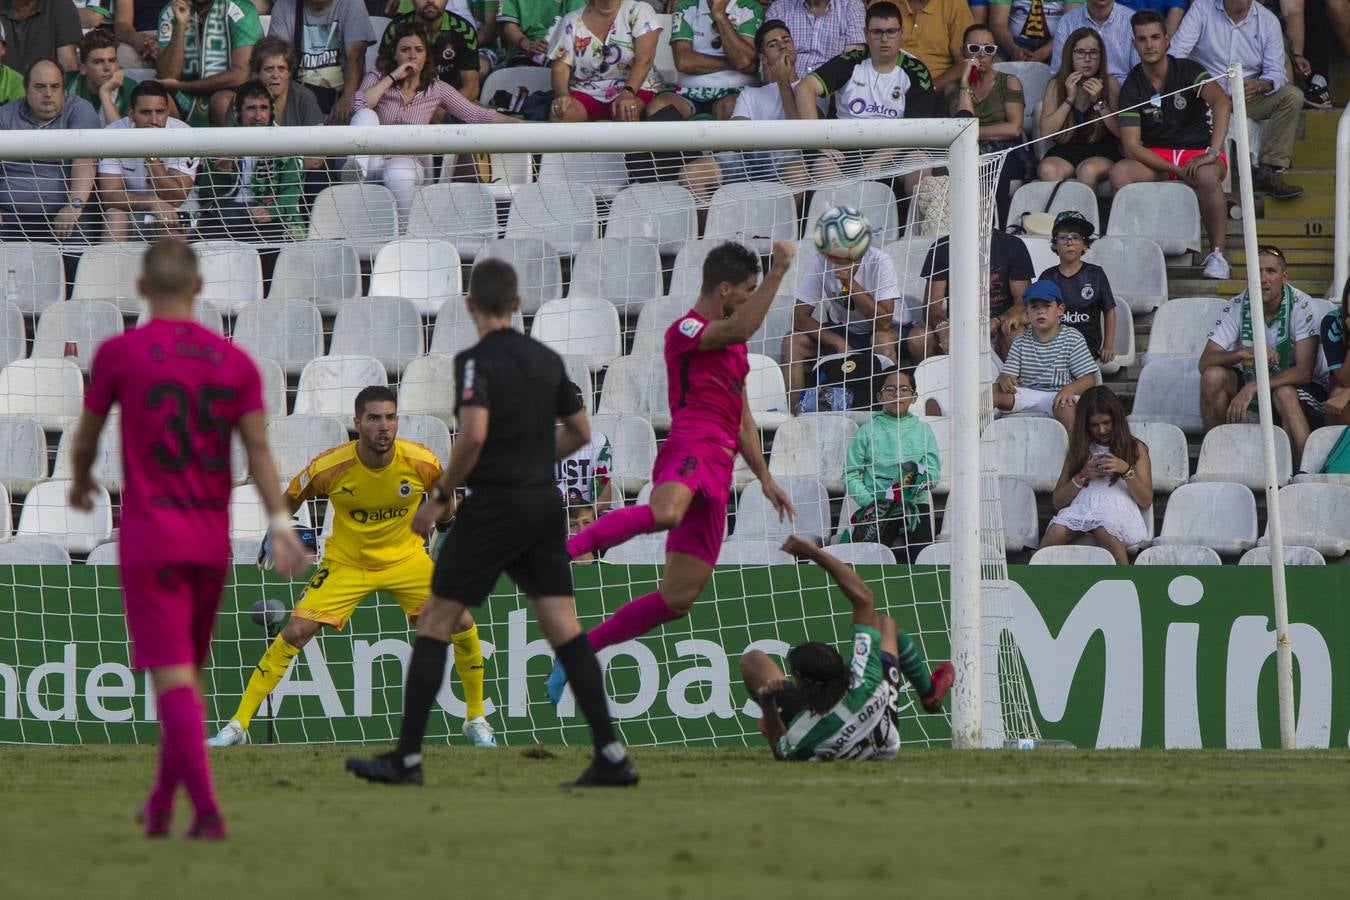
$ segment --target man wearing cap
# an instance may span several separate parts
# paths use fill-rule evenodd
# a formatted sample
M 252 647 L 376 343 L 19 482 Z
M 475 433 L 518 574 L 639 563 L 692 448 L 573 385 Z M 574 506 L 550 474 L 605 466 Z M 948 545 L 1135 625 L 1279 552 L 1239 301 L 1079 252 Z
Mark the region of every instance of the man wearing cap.
M 1097 360 L 1103 364 L 1113 361 L 1117 320 L 1115 298 L 1105 271 L 1101 267 L 1082 260 L 1083 255 L 1092 244 L 1092 225 L 1076 211 L 1064 211 L 1057 216 L 1052 227 L 1051 246 L 1060 261 L 1058 265 L 1047 269 L 1039 275 L 1041 280 L 1053 282 L 1059 288 L 1065 309 L 1063 322 L 1080 331 Z
M 1031 325 L 1013 340 L 1000 374 L 993 387 L 994 404 L 1001 410 L 1052 415 L 1068 429 L 1072 424 L 1078 396 L 1094 385 L 1098 369 L 1082 333 L 1063 324 L 1064 305 L 1059 288 L 1053 281 L 1041 280 L 1030 285 L 1023 295 Z

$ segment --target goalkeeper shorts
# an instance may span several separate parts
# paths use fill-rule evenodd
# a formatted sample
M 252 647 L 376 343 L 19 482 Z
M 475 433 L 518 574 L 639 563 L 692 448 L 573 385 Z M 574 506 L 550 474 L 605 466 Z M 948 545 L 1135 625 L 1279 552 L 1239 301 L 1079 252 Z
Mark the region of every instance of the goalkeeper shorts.
M 292 615 L 342 629 L 363 599 L 379 590 L 391 595 L 410 619 L 419 613 L 429 594 L 433 565 L 429 556 L 420 553 L 404 562 L 381 569 L 368 569 L 321 560 L 292 611 Z

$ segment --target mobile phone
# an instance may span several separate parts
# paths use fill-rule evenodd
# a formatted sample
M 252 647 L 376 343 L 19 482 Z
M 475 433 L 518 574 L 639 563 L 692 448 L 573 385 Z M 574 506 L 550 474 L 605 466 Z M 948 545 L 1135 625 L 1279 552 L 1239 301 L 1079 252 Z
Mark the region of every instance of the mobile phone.
M 968 85 L 973 88 L 978 85 L 980 78 L 980 70 L 978 66 L 974 66 L 969 70 Z

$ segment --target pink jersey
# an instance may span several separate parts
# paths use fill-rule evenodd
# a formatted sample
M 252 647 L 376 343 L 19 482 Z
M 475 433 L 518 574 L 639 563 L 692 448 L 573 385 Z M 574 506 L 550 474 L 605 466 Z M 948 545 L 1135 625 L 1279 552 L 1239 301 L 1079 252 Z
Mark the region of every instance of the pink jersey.
M 143 326 L 104 342 L 95 353 L 84 406 L 92 413 L 106 417 L 114 404 L 119 405 L 125 474 L 118 550 L 123 564 L 176 562 L 220 565 L 229 562 L 229 503 L 232 485 L 230 455 L 232 433 L 242 415 L 263 409 L 260 376 L 250 357 L 221 337 L 192 321 L 152 319 Z
M 672 324 L 665 334 L 665 356 L 668 384 L 668 401 L 672 416 L 671 435 L 682 440 L 705 440 L 732 450 L 736 449 L 744 401 L 744 382 L 749 370 L 747 344 L 739 343 L 708 351 L 698 350 L 701 335 L 709 320 L 692 309 Z

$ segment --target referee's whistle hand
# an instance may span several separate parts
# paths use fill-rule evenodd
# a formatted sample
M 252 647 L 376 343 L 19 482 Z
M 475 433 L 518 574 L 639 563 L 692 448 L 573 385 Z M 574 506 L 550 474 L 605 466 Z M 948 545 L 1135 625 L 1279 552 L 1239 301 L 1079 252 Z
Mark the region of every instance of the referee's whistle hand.
M 270 554 L 274 571 L 286 578 L 293 579 L 300 575 L 314 560 L 291 529 L 284 530 L 274 530 L 271 534 L 271 545 Z

